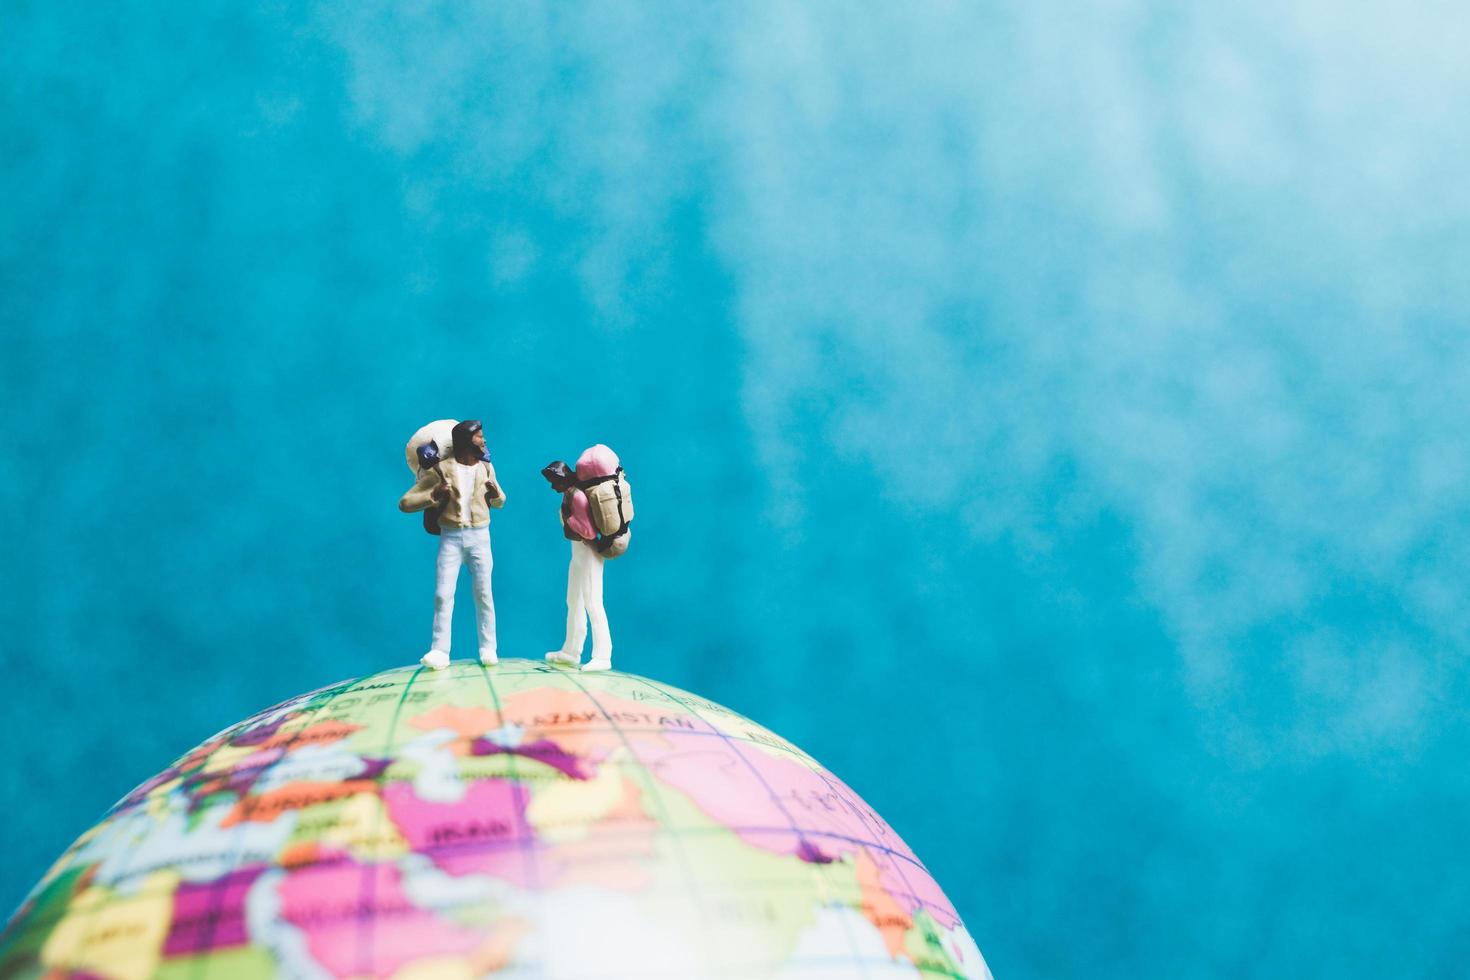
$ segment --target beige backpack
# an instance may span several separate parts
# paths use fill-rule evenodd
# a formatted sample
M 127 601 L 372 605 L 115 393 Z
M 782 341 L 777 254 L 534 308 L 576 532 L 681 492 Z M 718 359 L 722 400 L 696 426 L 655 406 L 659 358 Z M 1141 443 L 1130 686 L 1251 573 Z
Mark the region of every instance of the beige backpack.
M 601 536 L 598 548 L 604 558 L 616 558 L 625 553 L 631 536 L 630 525 L 634 517 L 634 512 L 630 485 L 623 470 L 620 466 L 613 475 L 589 480 L 579 484 L 588 498 L 590 519 Z

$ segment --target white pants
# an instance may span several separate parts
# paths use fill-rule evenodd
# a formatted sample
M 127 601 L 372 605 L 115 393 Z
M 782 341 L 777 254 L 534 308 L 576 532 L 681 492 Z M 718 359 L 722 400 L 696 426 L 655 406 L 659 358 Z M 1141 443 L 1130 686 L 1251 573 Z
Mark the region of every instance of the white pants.
M 451 648 L 452 618 L 457 581 L 462 564 L 468 564 L 471 572 L 479 636 L 479 651 L 482 656 L 496 653 L 495 613 L 491 587 L 492 558 L 488 527 L 457 529 L 445 527 L 441 532 L 437 563 L 435 602 L 431 648 L 448 654 Z
M 574 540 L 571 544 L 571 559 L 569 568 L 567 599 L 568 614 L 565 643 L 562 651 L 580 660 L 590 619 L 592 635 L 591 660 L 611 660 L 612 644 L 606 615 L 603 604 L 603 571 L 604 559 L 590 544 Z

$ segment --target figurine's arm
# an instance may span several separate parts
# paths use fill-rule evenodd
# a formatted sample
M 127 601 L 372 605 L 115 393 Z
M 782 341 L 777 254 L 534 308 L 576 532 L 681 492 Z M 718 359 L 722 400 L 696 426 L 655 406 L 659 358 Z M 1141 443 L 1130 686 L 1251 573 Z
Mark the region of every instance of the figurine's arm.
M 420 474 L 413 487 L 403 495 L 399 502 L 399 509 L 407 514 L 425 510 L 437 503 L 437 488 L 445 486 L 439 473 L 434 468 L 425 468 Z
M 585 494 L 579 489 L 571 489 L 564 494 L 561 512 L 565 535 L 572 540 L 590 541 L 597 537 L 597 531 L 591 521 L 589 503 Z
M 502 488 L 499 484 L 492 464 L 488 460 L 483 462 L 487 472 L 486 496 L 488 505 L 492 508 L 500 508 L 504 506 L 506 496 Z

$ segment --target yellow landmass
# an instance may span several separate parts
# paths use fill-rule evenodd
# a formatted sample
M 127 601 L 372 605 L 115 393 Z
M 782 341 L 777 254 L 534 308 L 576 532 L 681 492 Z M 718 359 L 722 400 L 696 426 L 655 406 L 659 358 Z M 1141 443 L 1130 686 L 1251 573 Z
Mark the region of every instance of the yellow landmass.
M 527 820 L 536 828 L 540 838 L 549 844 L 566 843 L 584 838 L 593 825 L 623 804 L 627 797 L 623 776 L 612 757 L 598 768 L 596 776 L 587 780 L 568 780 L 552 783 L 536 790 L 526 809 Z
M 367 861 L 401 856 L 409 851 L 408 845 L 391 819 L 380 797 L 374 793 L 358 793 L 347 800 L 341 807 L 334 825 L 320 835 L 319 840 L 324 844 L 335 844 Z
M 180 787 L 183 782 L 183 778 L 175 778 L 154 788 L 149 793 L 143 806 L 143 810 L 147 815 L 156 819 L 162 819 L 173 811 L 173 804 L 169 797 L 172 792 Z
M 517 945 L 530 928 L 528 923 L 520 919 L 508 919 L 497 923 L 490 938 L 482 945 L 464 956 L 430 957 L 407 964 L 391 975 L 391 980 L 471 980 L 493 974 L 505 968 L 510 962 Z
M 226 771 L 233 767 L 239 761 L 262 751 L 262 746 L 227 746 L 218 749 L 208 756 L 202 769 L 203 772 L 212 773 Z
M 482 974 L 476 972 L 468 959 L 460 956 L 442 956 L 418 960 L 403 967 L 391 975 L 391 980 L 474 980 Z
M 214 950 L 198 955 L 166 958 L 151 980 L 195 980 L 206 976 L 229 977 L 261 977 L 272 976 L 278 972 L 278 966 L 270 953 L 259 947 L 247 945 L 226 949 Z
M 658 852 L 659 824 L 646 813 L 642 803 L 642 792 L 636 783 L 624 776 L 622 801 L 589 826 L 585 835 L 578 840 L 562 842 L 543 852 L 542 863 L 555 869 L 555 885 L 559 888 L 589 886 L 611 891 L 640 892 L 652 881 L 651 862 Z
M 120 895 L 104 887 L 89 888 L 72 901 L 66 914 L 53 929 L 41 951 L 41 963 L 49 969 L 90 972 L 110 980 L 145 980 L 158 970 L 161 947 L 171 922 L 173 897 L 180 876 L 175 872 L 160 871 L 146 877 L 135 895 Z

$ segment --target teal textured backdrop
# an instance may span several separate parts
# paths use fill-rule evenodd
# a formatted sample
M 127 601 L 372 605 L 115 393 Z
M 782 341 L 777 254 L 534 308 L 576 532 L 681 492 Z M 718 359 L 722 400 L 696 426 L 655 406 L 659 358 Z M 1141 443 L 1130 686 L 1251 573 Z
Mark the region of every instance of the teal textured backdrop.
M 428 643 L 434 546 L 393 504 L 408 482 L 402 442 L 433 417 L 482 417 L 510 502 L 492 526 L 502 655 L 539 656 L 560 638 L 566 553 L 539 467 L 600 440 L 620 451 L 639 494 L 635 548 L 606 572 L 617 664 L 730 705 L 794 740 L 844 778 L 904 835 L 955 901 L 997 976 L 1450 976 L 1467 958 L 1466 695 L 1470 262 L 1470 14 L 1452 5 L 1064 3 L 731 5 L 357 2 L 52 5 L 0 2 L 0 239 L 4 692 L 0 697 L 0 905 L 12 908 L 60 851 L 127 790 L 218 729 L 287 695 L 415 659 Z M 473 649 L 469 602 L 460 602 L 458 653 Z

